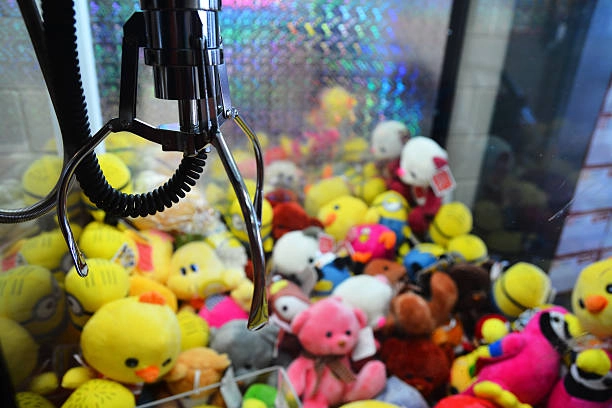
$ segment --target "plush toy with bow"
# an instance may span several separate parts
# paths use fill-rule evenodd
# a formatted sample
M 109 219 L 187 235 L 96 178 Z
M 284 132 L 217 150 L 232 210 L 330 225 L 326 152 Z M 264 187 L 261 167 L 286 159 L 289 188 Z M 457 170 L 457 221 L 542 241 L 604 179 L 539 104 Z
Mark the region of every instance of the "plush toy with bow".
M 294 318 L 291 327 L 293 332 L 297 335 L 304 352 L 288 366 L 289 379 L 303 402 L 305 408 L 329 407 L 352 401 L 372 398 L 384 389 L 386 380 L 386 369 L 382 362 L 375 360 L 368 361 L 356 374 L 351 369 L 350 356 L 358 342 L 360 331 L 367 326 L 366 316 L 361 310 L 350 307 L 337 298 L 329 297 L 317 302 Z
M 401 153 L 399 167 L 396 172 L 404 186 L 400 186 L 399 192 L 404 194 L 411 205 L 412 209 L 409 215 L 409 225 L 413 233 L 422 236 L 426 233 L 431 221 L 441 206 L 443 194 L 454 187 L 454 182 L 450 173 L 447 168 L 448 164 L 448 153 L 432 139 L 421 136 L 411 138 L 405 143 Z M 448 171 L 443 172 L 444 168 Z

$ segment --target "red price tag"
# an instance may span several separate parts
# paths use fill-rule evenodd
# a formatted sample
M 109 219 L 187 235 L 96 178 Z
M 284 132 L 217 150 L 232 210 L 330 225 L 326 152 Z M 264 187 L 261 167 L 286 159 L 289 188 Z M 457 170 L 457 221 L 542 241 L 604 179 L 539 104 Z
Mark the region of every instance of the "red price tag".
M 323 254 L 334 251 L 335 246 L 334 238 L 329 235 L 325 234 L 321 234 L 319 237 L 319 251 Z
M 437 170 L 432 179 L 431 186 L 435 194 L 439 197 L 451 191 L 455 188 L 456 184 L 455 180 L 448 166 L 444 166 Z

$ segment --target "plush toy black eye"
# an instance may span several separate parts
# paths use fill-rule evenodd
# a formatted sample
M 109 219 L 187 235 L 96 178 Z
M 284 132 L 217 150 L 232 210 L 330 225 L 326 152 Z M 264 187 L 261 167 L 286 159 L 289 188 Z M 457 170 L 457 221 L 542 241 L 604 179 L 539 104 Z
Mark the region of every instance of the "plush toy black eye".
M 424 377 L 425 381 L 427 381 L 429 383 L 433 383 L 433 378 L 428 376 Z
M 352 333 L 351 330 L 346 330 L 345 333 L 347 336 L 351 336 Z
M 166 366 L 171 363 L 172 359 L 170 358 L 166 359 L 162 364 L 162 366 Z
M 578 303 L 580 308 L 583 309 L 585 308 L 585 305 L 583 299 L 579 299 Z
M 417 178 L 417 176 L 415 172 L 414 171 L 410 171 L 410 174 L 413 178 Z
M 187 269 L 185 267 L 181 267 L 180 269 L 180 273 L 184 276 L 187 275 Z
M 192 264 L 191 263 L 190 268 L 193 272 L 198 272 L 199 270 L 199 266 L 196 264 Z
M 606 287 L 607 294 L 608 293 L 612 293 L 612 284 L 608 284 Z
M 138 359 L 134 358 L 127 358 L 124 363 L 127 367 L 132 368 L 133 368 L 137 366 L 139 362 Z
M 334 210 L 336 210 L 340 209 L 340 206 L 338 205 L 334 205 L 333 209 L 334 207 Z
M 332 333 L 331 331 L 327 331 L 329 332 L 325 332 L 327 333 L 325 334 L 327 338 L 331 338 L 332 337 Z

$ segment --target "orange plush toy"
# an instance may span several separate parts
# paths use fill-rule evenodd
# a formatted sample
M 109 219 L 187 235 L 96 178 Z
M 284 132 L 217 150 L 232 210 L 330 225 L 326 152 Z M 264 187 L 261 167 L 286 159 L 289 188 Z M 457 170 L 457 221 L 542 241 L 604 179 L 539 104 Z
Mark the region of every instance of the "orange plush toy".
M 428 291 L 423 289 L 423 293 L 430 292 L 429 300 L 420 294 L 410 290 L 399 294 L 392 299 L 389 314 L 383 331 L 384 335 L 409 336 L 431 335 L 436 328 L 449 322 L 458 294 L 457 285 L 445 272 L 432 272 Z

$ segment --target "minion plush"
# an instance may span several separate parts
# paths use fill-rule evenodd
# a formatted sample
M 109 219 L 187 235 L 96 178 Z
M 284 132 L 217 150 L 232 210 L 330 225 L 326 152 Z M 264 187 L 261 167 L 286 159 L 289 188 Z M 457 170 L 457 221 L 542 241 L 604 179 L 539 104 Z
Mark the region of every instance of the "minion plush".
M 431 241 L 445 247 L 450 239 L 457 236 L 467 234 L 473 229 L 473 220 L 471 211 L 466 205 L 458 201 L 454 201 L 442 204 L 429 226 L 428 233 Z
M 22 325 L 39 343 L 51 340 L 65 328 L 67 321 L 65 296 L 53 274 L 46 268 L 35 265 L 23 265 L 11 269 L 0 275 L 0 316 L 9 318 Z
M 488 250 L 486 245 L 481 238 L 473 234 L 465 234 L 454 237 L 447 242 L 447 252 L 460 254 L 465 261 L 470 263 L 481 264 L 488 260 Z
M 552 285 L 550 278 L 544 271 L 535 265 L 525 262 L 518 262 L 501 273 L 501 275 L 494 280 L 492 289 L 493 297 L 493 301 L 498 310 L 507 317 L 514 319 L 519 317 L 519 315 L 529 309 L 533 309 L 548 303 L 554 297 Z
M 96 221 L 93 221 L 85 226 L 79 238 L 79 244 L 81 249 L 87 258 L 99 258 L 112 260 L 125 268 L 131 274 L 138 264 L 139 258 L 139 253 L 134 236 L 129 230 L 122 231 L 111 225 Z
M 133 188 L 131 171 L 125 163 L 116 155 L 112 153 L 102 153 L 97 156 L 100 167 L 109 184 L 117 190 L 124 193 L 129 194 L 133 193 L 134 189 Z M 105 212 L 97 208 L 89 199 L 85 194 L 82 194 L 82 199 L 93 218 L 98 221 L 104 220 L 105 216 Z
M 130 285 L 128 273 L 122 266 L 107 259 L 94 258 L 87 261 L 91 272 L 86 277 L 81 277 L 77 272 L 74 266 L 70 269 L 66 275 L 65 282 L 65 288 L 69 309 L 70 318 L 75 327 L 80 330 L 94 313 L 103 305 L 113 300 L 119 299 L 128 296 Z
M 78 387 L 68 398 L 61 407 L 64 408 L 73 408 L 103 406 L 122 408 L 132 408 L 136 406 L 136 402 L 135 397 L 131 390 L 119 383 L 108 379 L 99 378 L 95 378 L 87 381 Z
M 400 255 L 404 255 L 410 249 L 404 245 L 409 245 L 407 241 L 411 234 L 407 221 L 410 208 L 406 199 L 399 193 L 393 190 L 387 190 L 376 196 L 372 202 L 366 214 L 365 221 L 368 223 L 376 223 L 381 224 L 389 228 L 395 233 L 397 238 L 396 243 L 396 250 L 405 247 Z
M 22 176 L 22 186 L 24 195 L 23 200 L 26 206 L 33 205 L 41 200 L 50 193 L 59 180 L 63 166 L 63 159 L 56 155 L 45 154 L 31 163 Z M 76 190 L 70 192 L 67 198 L 67 209 L 70 220 L 77 217 L 81 208 L 81 202 L 78 194 Z
M 229 229 L 240 242 L 247 248 L 249 244 L 248 234 L 239 201 L 235 199 L 230 206 L 229 210 L 224 217 Z M 264 198 L 263 200 L 260 232 L 261 234 L 264 251 L 267 254 L 271 253 L 274 243 L 272 234 L 273 220 L 273 209 L 269 201 Z
M 12 385 L 16 387 L 22 384 L 27 377 L 34 371 L 38 358 L 39 346 L 27 330 L 11 319 L 4 317 L 0 317 L 0 349 L 2 352 L 5 360 Z

